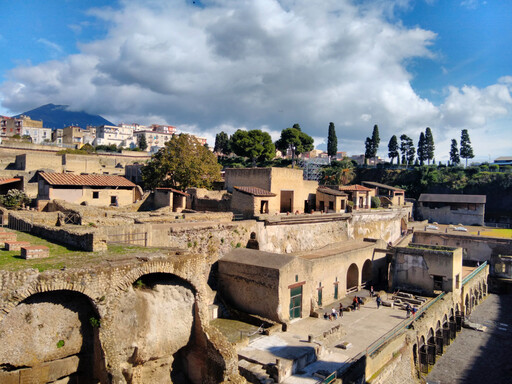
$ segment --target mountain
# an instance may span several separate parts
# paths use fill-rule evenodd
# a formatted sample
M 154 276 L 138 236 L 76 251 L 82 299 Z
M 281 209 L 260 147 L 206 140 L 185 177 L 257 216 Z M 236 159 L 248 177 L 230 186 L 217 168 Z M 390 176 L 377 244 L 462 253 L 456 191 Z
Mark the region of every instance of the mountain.
M 68 106 L 64 105 L 47 104 L 29 111 L 27 111 L 12 117 L 18 117 L 21 115 L 25 115 L 34 120 L 43 120 L 43 127 L 53 128 L 53 129 L 66 127 L 72 125 L 79 126 L 85 129 L 87 125 L 95 126 L 104 125 L 116 125 L 111 122 L 98 115 L 93 115 L 83 112 L 67 111 Z

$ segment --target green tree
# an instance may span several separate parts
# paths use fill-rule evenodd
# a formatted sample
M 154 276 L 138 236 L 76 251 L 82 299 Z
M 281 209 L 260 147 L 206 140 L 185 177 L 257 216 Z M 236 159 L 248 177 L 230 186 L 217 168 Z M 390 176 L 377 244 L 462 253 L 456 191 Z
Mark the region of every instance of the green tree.
M 329 123 L 328 133 L 327 150 L 328 154 L 331 158 L 335 158 L 337 153 L 338 144 L 334 123 L 332 122 Z
M 427 145 L 424 133 L 422 132 L 421 131 L 418 143 L 417 152 L 418 158 L 420 165 L 424 165 L 424 161 L 428 159 L 427 152 Z
M 400 137 L 401 142 L 400 146 L 400 150 L 402 154 L 402 164 L 407 164 L 407 166 L 413 164 L 415 157 L 415 150 L 413 142 L 411 138 L 404 134 L 403 133 Z
M 314 143 L 314 139 L 305 133 L 300 130 L 300 126 L 296 123 L 293 128 L 287 128 L 282 131 L 280 139 L 275 143 L 276 148 L 286 155 L 287 150 L 290 150 L 292 154 L 292 167 L 296 166 L 295 165 L 295 157 L 300 154 L 306 152 L 310 151 L 314 148 L 313 143 Z
M 211 187 L 212 183 L 221 179 L 220 174 L 221 169 L 214 154 L 203 146 L 197 139 L 192 136 L 185 134 L 173 135 L 171 139 L 165 143 L 164 147 L 160 149 L 142 169 L 142 177 L 145 187 L 152 189 L 156 187 L 170 187 L 182 190 L 192 187 L 202 187 L 207 188 Z
M 145 134 L 141 134 L 139 137 L 138 143 L 138 147 L 143 151 L 145 151 L 148 147 L 148 146 Z
M 373 156 L 373 143 L 371 138 L 367 137 L 365 141 L 365 160 L 364 158 L 365 164 L 368 164 L 368 159 L 372 158 Z
M 430 161 L 434 160 L 435 152 L 435 148 L 433 135 L 430 127 L 427 127 L 425 132 L 426 150 L 427 157 L 428 163 L 430 166 Z
M 249 158 L 252 162 L 254 168 L 256 165 L 256 161 L 272 160 L 275 156 L 275 147 L 269 134 L 260 130 L 253 130 L 247 131 L 241 130 L 237 130 L 230 140 L 231 149 L 236 155 Z
M 471 144 L 471 143 L 467 129 L 463 129 L 461 132 L 460 153 L 460 157 L 465 159 L 466 161 L 466 165 L 465 165 L 467 168 L 467 160 L 470 159 L 474 158 L 473 150 Z
M 372 136 L 373 152 L 373 157 L 376 159 L 377 154 L 380 142 L 380 138 L 378 125 L 374 125 L 373 129 Z M 375 162 L 376 165 L 376 161 Z
M 228 136 L 226 132 L 221 131 L 220 133 L 216 134 L 214 148 L 214 152 L 225 155 L 228 155 L 230 152 L 230 141 Z
M 350 183 L 356 176 L 354 167 L 354 163 L 350 160 L 346 159 L 341 161 L 333 161 L 330 166 L 322 168 L 321 173 L 320 180 L 319 180 L 322 185 L 346 185 Z
M 454 165 L 458 165 L 460 162 L 459 149 L 458 151 L 457 141 L 454 139 L 451 140 L 450 158 L 450 162 Z
M 393 159 L 397 157 L 397 163 L 399 164 L 400 162 L 398 141 L 396 135 L 393 135 L 390 140 L 388 144 L 388 156 L 391 160 L 391 164 L 393 163 Z

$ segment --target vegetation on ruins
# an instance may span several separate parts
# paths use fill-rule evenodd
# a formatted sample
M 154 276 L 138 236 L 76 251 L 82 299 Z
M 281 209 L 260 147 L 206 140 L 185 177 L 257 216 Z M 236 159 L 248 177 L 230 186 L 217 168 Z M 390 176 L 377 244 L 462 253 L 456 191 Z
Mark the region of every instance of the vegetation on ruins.
M 328 156 L 332 158 L 335 158 L 337 153 L 338 143 L 334 123 L 330 121 L 328 131 L 327 150 Z
M 252 166 L 255 167 L 257 161 L 261 162 L 265 160 L 272 160 L 275 156 L 275 147 L 269 134 L 260 130 L 252 130 L 248 131 L 242 130 L 238 130 L 231 136 L 230 145 L 231 149 L 236 155 L 249 158 L 252 162 Z
M 165 143 L 165 147 L 161 148 L 141 170 L 144 186 L 149 189 L 160 187 L 171 187 L 181 190 L 185 190 L 190 187 L 197 187 L 210 188 L 215 181 L 220 181 L 220 167 L 214 154 L 202 145 L 192 136 L 186 134 L 172 135 L 172 139 Z
M 292 167 L 296 166 L 295 165 L 295 157 L 302 153 L 308 152 L 314 149 L 314 139 L 302 131 L 300 125 L 297 123 L 290 128 L 287 128 L 282 131 L 280 139 L 275 143 L 275 147 L 279 150 L 285 155 L 289 150 L 292 155 Z

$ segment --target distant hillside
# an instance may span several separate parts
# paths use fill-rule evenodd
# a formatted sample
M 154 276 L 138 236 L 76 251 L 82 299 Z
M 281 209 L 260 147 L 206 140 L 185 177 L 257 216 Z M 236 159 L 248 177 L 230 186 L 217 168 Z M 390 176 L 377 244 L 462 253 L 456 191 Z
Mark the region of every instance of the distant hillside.
M 66 105 L 61 105 L 47 104 L 32 110 L 24 112 L 19 115 L 12 117 L 18 117 L 21 115 L 25 115 L 34 120 L 43 120 L 43 126 L 49 128 L 63 128 L 72 125 L 78 126 L 84 128 L 88 125 L 96 126 L 103 125 L 116 125 L 111 122 L 98 115 L 93 115 L 83 112 L 68 111 Z

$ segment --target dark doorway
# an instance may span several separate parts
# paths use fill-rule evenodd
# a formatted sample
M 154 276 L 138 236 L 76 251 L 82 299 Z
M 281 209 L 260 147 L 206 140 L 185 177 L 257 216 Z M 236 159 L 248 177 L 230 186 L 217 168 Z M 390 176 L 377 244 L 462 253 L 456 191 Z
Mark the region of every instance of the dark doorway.
M 294 191 L 292 190 L 281 190 L 281 197 L 280 212 L 292 212 L 293 207 L 293 203 Z

